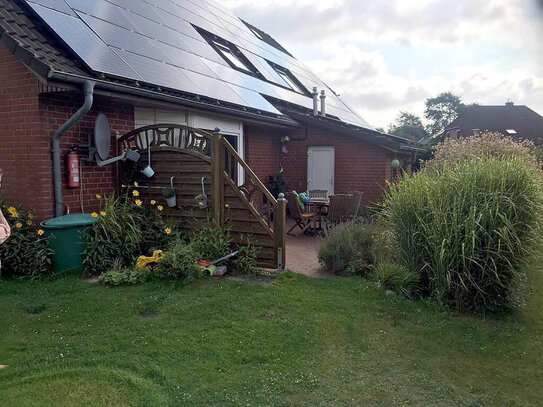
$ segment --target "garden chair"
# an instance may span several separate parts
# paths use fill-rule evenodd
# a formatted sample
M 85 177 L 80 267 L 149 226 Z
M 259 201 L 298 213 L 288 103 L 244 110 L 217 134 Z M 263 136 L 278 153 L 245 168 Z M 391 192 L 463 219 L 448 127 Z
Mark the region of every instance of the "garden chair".
M 330 203 L 328 211 L 328 215 L 324 218 L 328 226 L 336 224 L 343 222 L 347 220 L 352 216 L 355 203 L 355 195 L 347 195 L 334 195 L 330 196 Z
M 358 191 L 353 191 L 349 193 L 352 194 L 354 198 L 353 201 L 353 205 L 351 213 L 351 216 L 354 218 L 358 217 L 362 201 L 363 193 Z
M 326 190 L 310 190 L 309 193 L 309 197 L 312 198 L 324 198 L 324 199 L 328 198 L 328 191 Z
M 315 212 L 303 212 L 301 211 L 297 201 L 297 197 L 292 193 L 286 193 L 289 210 L 291 215 L 296 223 L 288 230 L 287 234 L 291 235 L 291 233 L 297 226 L 301 230 L 294 236 L 296 237 L 305 232 L 313 225 L 317 215 Z

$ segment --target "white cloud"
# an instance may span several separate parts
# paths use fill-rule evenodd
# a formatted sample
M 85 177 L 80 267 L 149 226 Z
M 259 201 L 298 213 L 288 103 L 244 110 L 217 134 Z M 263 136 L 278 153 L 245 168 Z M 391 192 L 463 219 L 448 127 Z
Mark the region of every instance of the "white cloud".
M 465 102 L 478 102 L 482 104 L 501 104 L 510 99 L 519 104 L 526 104 L 543 115 L 543 40 L 543 6 L 538 6 L 539 0 L 390 0 L 272 0 L 221 0 L 239 15 L 268 32 L 314 71 L 372 124 L 384 127 L 395 118 L 400 109 L 423 114 L 425 99 L 441 92 L 450 90 L 460 95 Z

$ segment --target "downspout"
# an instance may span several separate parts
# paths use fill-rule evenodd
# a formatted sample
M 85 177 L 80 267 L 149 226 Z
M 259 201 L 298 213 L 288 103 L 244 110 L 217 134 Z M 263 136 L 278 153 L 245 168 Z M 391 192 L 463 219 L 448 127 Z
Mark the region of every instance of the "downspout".
M 53 165 L 54 183 L 55 211 L 55 217 L 62 216 L 64 211 L 63 204 L 62 182 L 61 161 L 61 148 L 60 141 L 61 137 L 85 115 L 90 111 L 93 103 L 93 95 L 95 84 L 95 82 L 90 80 L 83 80 L 83 88 L 85 99 L 84 103 L 75 114 L 66 121 L 55 133 L 52 138 Z

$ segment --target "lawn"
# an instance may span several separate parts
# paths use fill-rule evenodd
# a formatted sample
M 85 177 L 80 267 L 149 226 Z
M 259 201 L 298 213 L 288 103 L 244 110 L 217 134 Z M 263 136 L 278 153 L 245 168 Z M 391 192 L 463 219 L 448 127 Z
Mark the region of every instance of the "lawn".
M 284 273 L 269 286 L 221 280 L 200 281 L 186 286 L 158 280 L 136 287 L 107 288 L 88 284 L 73 275 L 50 281 L 0 281 L 0 363 L 9 366 L 0 372 L 0 402 L 1 406 L 228 406 L 250 405 L 261 406 L 349 406 L 360 405 L 393 406 L 537 406 L 543 398 L 543 297 L 532 292 L 525 308 L 504 316 L 474 316 L 453 314 L 430 302 L 408 300 L 387 294 L 361 279 L 320 280 Z M 540 275 L 536 285 L 543 288 Z

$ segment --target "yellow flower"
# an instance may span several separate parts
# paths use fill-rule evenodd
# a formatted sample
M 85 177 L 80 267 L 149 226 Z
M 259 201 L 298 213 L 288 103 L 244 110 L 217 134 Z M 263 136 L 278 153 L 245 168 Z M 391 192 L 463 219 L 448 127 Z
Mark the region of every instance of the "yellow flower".
M 17 222 L 15 226 L 18 228 L 22 228 L 22 226 L 23 226 L 21 222 Z
M 151 200 L 150 203 L 152 205 L 154 205 L 158 202 L 155 200 Z
M 135 204 L 138 206 L 141 206 L 142 205 L 142 201 L 140 199 L 136 199 L 138 200 L 135 200 Z
M 41 236 L 45 233 L 43 229 L 39 229 L 37 232 L 38 235 Z
M 98 194 L 96 194 L 96 198 L 98 199 L 102 199 L 102 195 Z
M 92 215 L 91 216 L 94 218 L 98 218 L 99 214 L 98 216 L 98 213 L 94 212 L 90 214 Z
M 34 218 L 34 214 L 33 213 L 29 213 L 28 216 L 29 219 L 33 219 Z
M 26 223 L 28 224 L 26 225 L 30 225 L 28 226 L 32 225 L 33 222 L 30 220 L 29 219 Z
M 108 214 L 104 211 L 101 211 L 100 214 L 102 217 L 106 217 L 107 215 Z
M 167 235 L 170 235 L 172 232 L 173 231 L 169 228 L 167 228 L 164 230 Z
M 134 197 L 139 197 L 140 193 L 138 192 L 140 191 L 134 190 L 133 189 L 132 194 Z
M 139 186 L 138 182 L 134 182 L 134 187 L 138 187 Z
M 12 206 L 13 207 L 8 208 L 8 212 L 10 213 L 11 217 L 16 218 L 18 218 L 19 215 L 16 208 Z
M 159 211 L 162 211 L 164 207 L 162 205 L 158 205 L 157 208 Z
M 391 185 L 390 181 L 387 179 L 386 178 L 385 183 L 388 187 L 389 186 Z

